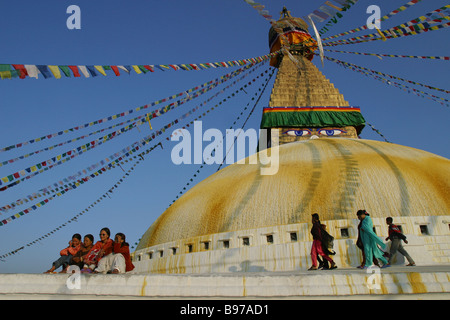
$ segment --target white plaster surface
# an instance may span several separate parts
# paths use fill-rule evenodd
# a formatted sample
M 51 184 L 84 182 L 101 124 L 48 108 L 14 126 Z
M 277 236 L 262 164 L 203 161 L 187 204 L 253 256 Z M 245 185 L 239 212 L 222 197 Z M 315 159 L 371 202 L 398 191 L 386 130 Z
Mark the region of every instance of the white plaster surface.
M 450 298 L 450 265 L 434 265 L 430 266 L 404 267 L 393 267 L 380 270 L 380 289 L 368 289 L 367 279 L 372 275 L 363 270 L 353 268 L 329 270 L 289 272 L 241 272 L 218 274 L 134 274 L 112 275 L 81 274 L 80 289 L 68 289 L 67 282 L 71 274 L 0 274 L 0 299 L 86 299 L 137 299 L 142 298 L 169 299 L 198 299 L 202 298 L 233 299 L 255 298 L 270 299 L 276 298 L 289 299 L 316 297 L 347 299 L 362 298 L 374 299 L 403 297 L 409 299 L 421 299 L 430 295 L 435 298 L 446 299 Z

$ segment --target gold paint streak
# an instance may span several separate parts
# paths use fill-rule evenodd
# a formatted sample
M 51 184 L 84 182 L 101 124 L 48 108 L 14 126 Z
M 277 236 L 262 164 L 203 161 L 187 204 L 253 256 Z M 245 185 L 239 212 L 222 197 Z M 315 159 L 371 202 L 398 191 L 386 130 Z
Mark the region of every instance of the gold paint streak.
M 427 289 L 425 285 L 422 280 L 420 273 L 412 272 L 413 273 L 408 273 L 407 276 L 413 290 L 413 293 L 427 293 Z
M 403 294 L 404 292 L 402 288 L 398 278 L 397 275 L 393 274 L 392 273 L 392 278 L 394 283 L 397 287 L 398 291 L 398 294 Z
M 244 275 L 243 278 L 243 295 L 244 297 L 247 296 L 246 289 L 246 279 Z
M 345 275 L 346 277 L 347 286 L 350 290 L 350 295 L 353 295 L 353 281 L 350 280 L 352 280 L 350 276 L 349 275 Z
M 381 274 L 381 284 L 380 282 L 382 294 L 389 294 L 389 292 L 385 284 L 384 285 L 383 277 Z
M 145 289 L 147 285 L 147 278 L 145 275 L 143 282 L 143 284 L 141 290 L 141 296 L 145 296 Z

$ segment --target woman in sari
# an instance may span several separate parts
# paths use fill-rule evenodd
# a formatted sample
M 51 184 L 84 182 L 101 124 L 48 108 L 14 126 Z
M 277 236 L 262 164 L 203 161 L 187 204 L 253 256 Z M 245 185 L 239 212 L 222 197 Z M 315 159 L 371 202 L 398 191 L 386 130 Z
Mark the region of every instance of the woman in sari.
M 385 247 L 385 245 L 381 239 L 377 236 L 373 230 L 373 223 L 369 214 L 364 210 L 358 210 L 357 215 L 361 219 L 361 223 L 360 234 L 362 243 L 364 247 L 365 263 L 364 268 L 367 268 L 373 265 L 373 258 L 375 258 L 383 263 L 383 267 L 388 267 L 388 262 L 384 256 L 384 252 L 378 247 L 380 246 L 383 250 Z

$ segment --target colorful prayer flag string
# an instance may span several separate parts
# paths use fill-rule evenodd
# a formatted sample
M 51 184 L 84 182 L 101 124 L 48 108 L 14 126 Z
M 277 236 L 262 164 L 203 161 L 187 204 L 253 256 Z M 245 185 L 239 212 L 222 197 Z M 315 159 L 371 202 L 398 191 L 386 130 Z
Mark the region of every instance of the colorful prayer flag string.
M 375 56 L 380 58 L 381 60 L 381 57 L 402 58 L 406 58 L 425 59 L 441 60 L 445 60 L 449 61 L 450 60 L 450 56 L 425 56 L 405 55 L 386 54 L 372 53 L 366 53 L 356 52 L 342 51 L 326 49 L 323 50 L 326 51 L 340 53 L 346 53 L 360 55 L 371 56 Z
M 221 77 L 215 79 L 203 84 L 184 91 L 175 95 L 170 96 L 166 98 L 152 102 L 148 104 L 113 115 L 107 117 L 83 124 L 67 129 L 54 133 L 47 134 L 40 137 L 36 138 L 23 142 L 8 146 L 0 149 L 0 152 L 5 152 L 17 148 L 22 147 L 29 144 L 38 142 L 75 131 L 96 125 L 115 120 L 122 117 L 130 115 L 132 113 L 140 111 L 157 105 L 177 98 L 186 94 L 187 93 L 191 93 L 208 86 L 214 83 L 221 81 L 227 81 L 228 78 L 233 77 L 238 73 L 248 69 L 261 62 L 267 61 L 269 58 L 261 61 L 256 61 L 249 64 L 232 72 L 228 73 Z M 152 115 L 155 114 L 157 115 L 160 114 L 162 109 L 157 109 L 159 110 L 152 111 Z
M 45 188 L 40 189 L 38 193 L 34 193 L 0 208 L 0 210 L 5 212 L 16 207 L 17 206 L 48 194 L 55 193 L 59 196 L 59 191 L 63 194 L 69 190 L 75 188 L 114 166 L 122 161 L 135 152 L 163 133 L 168 129 L 174 126 L 195 112 L 215 98 L 258 69 L 254 68 L 232 83 L 187 113 L 181 116 L 154 133 L 110 156 L 96 164 L 90 166 L 85 170 L 80 171 L 76 174 L 55 183 Z M 54 198 L 51 196 L 47 201 L 45 201 L 36 207 L 36 205 L 29 208 L 14 216 L 18 217 L 32 210 L 35 210 Z M 104 166 L 93 173 L 80 179 L 74 180 L 88 172 L 94 170 L 103 165 Z M 223 103 L 221 102 L 202 114 L 204 115 L 210 112 Z M 139 125 L 144 124 L 147 120 L 143 119 Z M 194 120 L 194 121 L 202 117 L 201 115 Z M 105 166 L 105 162 L 111 162 Z M 14 219 L 12 215 L 9 219 Z
M 52 78 L 61 79 L 63 73 L 65 77 L 69 77 L 73 74 L 74 77 L 80 77 L 82 73 L 85 78 L 94 77 L 100 75 L 107 76 L 106 71 L 111 70 L 116 76 L 120 76 L 119 69 L 130 75 L 133 71 L 137 74 L 155 72 L 155 68 L 162 71 L 172 70 L 183 70 L 187 71 L 196 70 L 202 70 L 214 68 L 241 66 L 251 63 L 260 62 L 268 59 L 278 53 L 272 53 L 266 55 L 250 58 L 235 60 L 209 63 L 187 64 L 148 65 L 61 65 L 37 65 L 15 64 L 0 64 L 0 78 L 4 79 L 21 78 L 19 79 L 32 78 L 38 79 L 40 73 L 45 79 Z
M 342 11 L 340 12 L 336 12 L 334 16 L 329 20 L 323 28 L 319 31 L 320 35 L 322 35 L 329 31 L 329 27 L 330 27 L 336 24 L 342 20 L 337 20 L 343 18 L 342 12 L 345 12 L 349 10 L 352 6 L 352 5 L 356 4 L 358 0 L 354 0 L 344 1 L 346 0 L 340 1 L 335 1 L 340 3 L 344 6 L 338 11 Z M 322 11 L 326 11 L 324 6 L 320 7 Z M 329 1 L 328 0 L 325 4 L 329 3 Z M 328 9 L 329 11 L 329 8 L 325 8 Z M 316 13 L 316 11 L 313 12 Z
M 449 102 L 448 100 L 440 97 L 435 96 L 417 89 L 411 88 L 402 84 L 389 80 L 380 76 L 380 75 L 392 78 L 397 79 L 411 83 L 420 85 L 425 86 L 425 85 L 415 82 L 396 77 L 373 70 L 366 68 L 362 67 L 336 59 L 328 57 L 325 58 L 338 64 L 346 68 L 368 75 L 389 85 L 393 85 L 398 88 L 403 87 L 403 90 L 416 95 L 421 97 L 430 99 L 443 105 L 449 106 L 449 104 L 441 101 Z M 443 100 L 439 101 L 435 99 Z M 428 97 L 423 96 L 427 95 Z M 366 72 L 366 70 L 370 72 Z
M 102 144 L 123 133 L 133 128 L 138 124 L 133 124 L 108 135 L 81 146 L 76 149 L 73 149 L 61 155 L 52 158 L 6 176 L 0 179 L 0 186 L 3 184 L 8 184 L 4 187 L 0 187 L 0 191 L 3 191 L 16 185 L 21 182 L 47 170 L 64 163 L 85 152 L 92 149 L 97 146 Z M 154 118 L 175 108 L 189 100 L 196 98 L 201 95 L 214 88 L 219 84 L 223 82 L 219 82 L 199 91 L 197 94 L 185 99 L 169 105 L 164 108 L 161 108 L 151 114 L 146 115 L 149 118 Z M 237 75 L 245 69 L 241 67 L 240 72 L 235 71 Z M 143 122 L 140 119 L 140 124 Z M 223 81 L 231 79 L 229 78 Z
M 87 207 L 82 211 L 77 214 L 69 220 L 47 233 L 23 246 L 4 254 L 0 256 L 0 260 L 4 261 L 4 259 L 19 252 L 27 247 L 29 247 L 50 236 L 54 233 L 58 231 L 72 222 L 77 221 L 78 218 L 87 212 L 104 199 L 115 189 L 118 188 L 118 185 L 122 184 L 140 162 L 144 160 L 143 155 L 149 153 L 159 146 L 163 147 L 161 142 L 144 151 L 137 155 L 142 157 L 138 160 L 136 155 L 133 159 L 137 159 L 134 165 L 105 193 Z M 4 220 L 0 222 L 0 225 L 8 221 Z
M 395 79 L 424 87 L 435 90 L 447 93 L 450 93 L 450 91 L 427 85 L 417 82 L 398 77 L 387 74 L 380 72 L 367 68 L 356 65 L 351 63 L 345 62 L 341 60 L 335 59 L 330 57 L 326 57 L 328 60 L 346 65 L 352 66 L 360 69 L 368 71 L 372 73 L 391 78 L 391 79 Z M 438 98 L 444 101 L 448 101 L 447 99 L 441 98 L 434 96 L 432 96 Z
M 382 133 L 371 124 L 367 122 L 365 124 L 370 126 L 373 131 L 374 131 L 382 137 L 386 142 L 391 143 Z
M 450 23 L 445 23 L 438 25 L 431 26 L 444 20 L 450 20 L 449 13 L 450 5 L 446 5 L 425 15 L 409 21 L 405 23 L 389 29 L 380 32 L 386 37 L 384 38 L 389 39 L 412 35 L 415 35 L 426 32 L 433 31 L 449 27 Z M 381 40 L 382 38 L 378 32 L 367 35 L 324 43 L 323 46 L 333 46 L 345 44 L 353 44 L 377 40 Z
M 380 21 L 385 21 L 387 20 L 398 13 L 404 11 L 409 8 L 415 4 L 416 4 L 423 0 L 412 0 L 400 7 L 392 11 L 386 15 L 381 18 Z M 333 36 L 329 36 L 329 37 L 323 39 L 323 41 L 326 41 L 332 39 L 337 38 L 341 36 L 346 35 L 353 33 L 369 29 L 368 28 L 366 24 L 364 25 L 359 27 Z

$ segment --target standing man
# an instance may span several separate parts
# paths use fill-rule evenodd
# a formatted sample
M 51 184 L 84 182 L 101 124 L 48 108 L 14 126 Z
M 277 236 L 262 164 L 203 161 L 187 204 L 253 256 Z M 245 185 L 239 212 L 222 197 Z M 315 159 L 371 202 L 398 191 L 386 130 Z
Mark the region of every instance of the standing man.
M 388 229 L 389 235 L 386 239 L 386 241 L 391 240 L 389 263 L 390 264 L 393 257 L 398 251 L 408 260 L 409 264 L 406 266 L 415 266 L 414 260 L 410 257 L 408 253 L 403 247 L 401 242 L 402 240 L 407 244 L 406 236 L 403 234 L 398 226 L 393 224 L 393 217 L 387 217 L 386 222 L 389 227 Z

